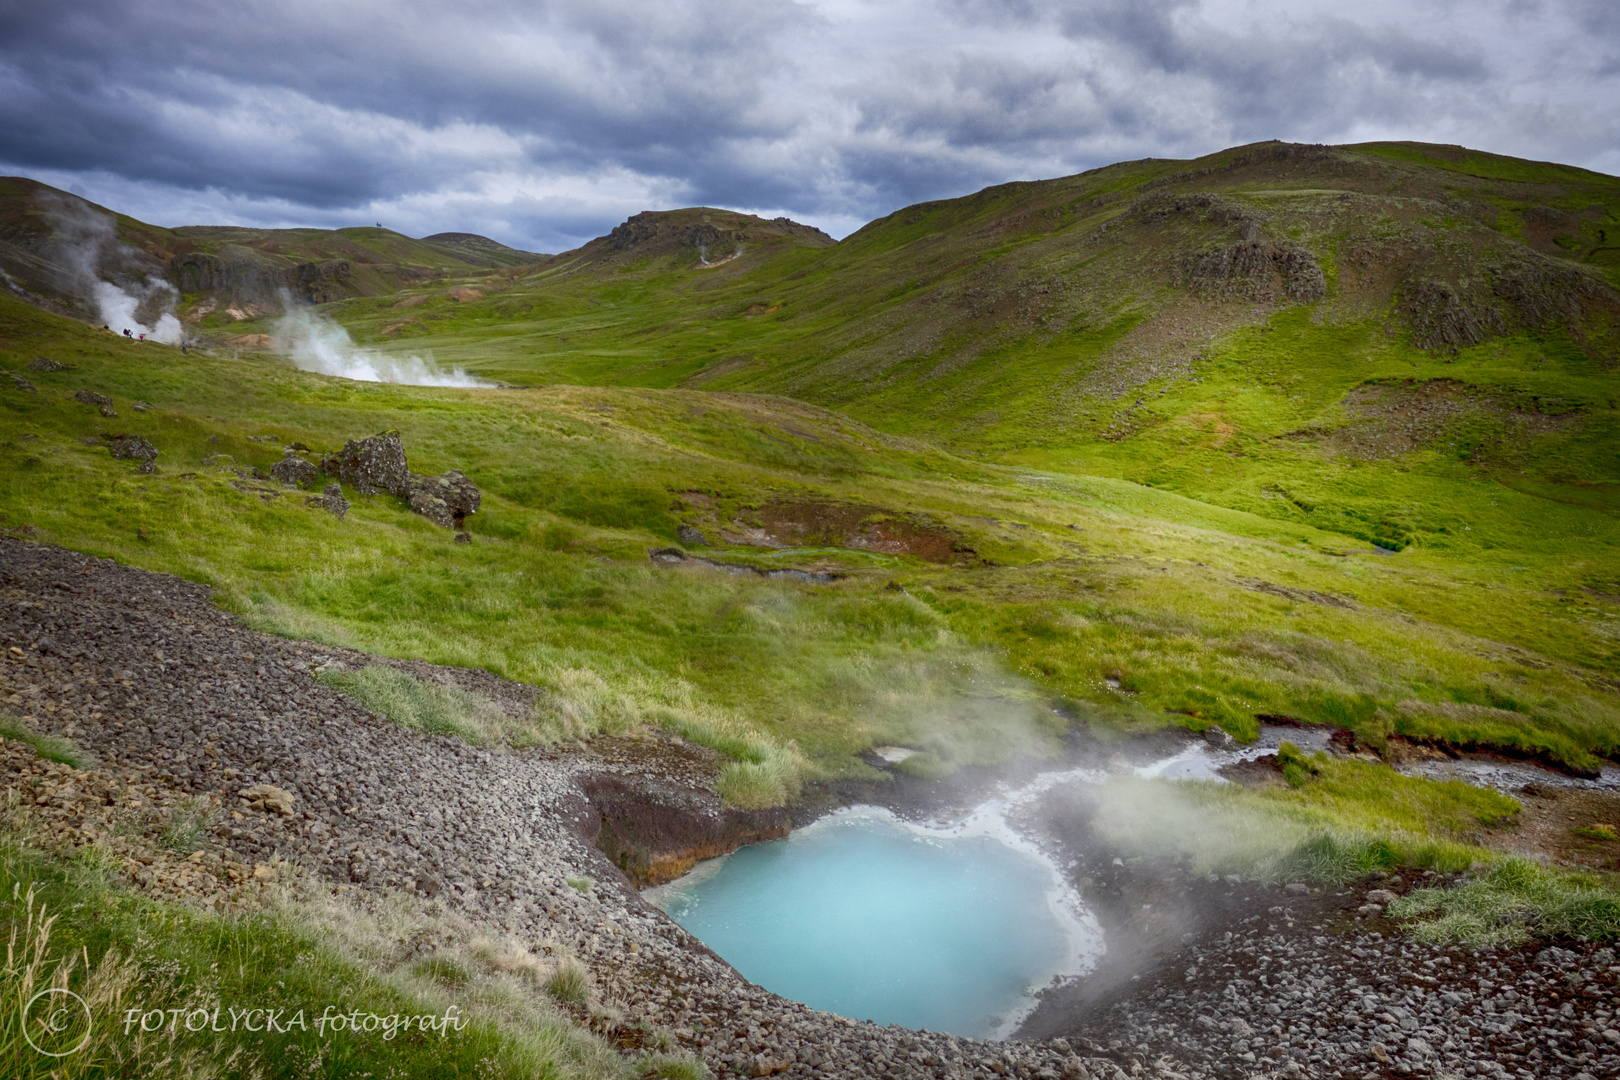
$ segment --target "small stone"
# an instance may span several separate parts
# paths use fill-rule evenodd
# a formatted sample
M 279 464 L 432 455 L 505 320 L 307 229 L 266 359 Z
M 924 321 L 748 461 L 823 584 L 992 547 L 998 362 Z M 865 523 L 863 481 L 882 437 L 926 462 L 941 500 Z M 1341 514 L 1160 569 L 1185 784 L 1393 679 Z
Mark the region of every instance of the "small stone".
M 253 880 L 266 881 L 274 880 L 275 876 L 275 872 L 273 868 L 267 864 L 255 864 L 252 874 Z
M 283 789 L 269 784 L 257 784 L 240 791 L 240 797 L 248 801 L 254 808 L 269 811 L 285 816 L 292 816 L 295 796 Z
M 53 372 L 73 369 L 69 366 L 42 356 L 37 356 L 29 363 L 28 367 L 33 370 L 47 372 Z
M 113 403 L 111 399 L 94 391 L 81 389 L 74 394 L 74 400 L 89 405 L 110 407 Z
M 1396 902 L 1399 898 L 1397 894 L 1387 889 L 1375 889 L 1368 892 L 1365 898 L 1368 904 L 1387 905 Z
M 462 544 L 468 544 L 472 543 L 472 538 L 471 534 L 465 531 L 458 531 L 455 536 L 455 543 Z
M 704 534 L 695 527 L 688 524 L 680 524 L 677 528 L 677 536 L 680 543 L 689 547 L 705 547 L 710 546 L 708 541 Z
M 1374 1059 L 1383 1064 L 1388 1064 L 1391 1060 L 1388 1050 L 1381 1044 L 1377 1043 L 1371 1043 L 1368 1048 L 1370 1054 Z
M 1204 730 L 1203 736 L 1207 744 L 1216 749 L 1226 750 L 1235 747 L 1236 741 L 1234 737 L 1224 730 L 1221 726 L 1212 724 Z
M 1310 889 L 1308 885 L 1301 883 L 1289 883 L 1285 885 L 1285 892 L 1289 895 L 1301 896 L 1310 894 Z

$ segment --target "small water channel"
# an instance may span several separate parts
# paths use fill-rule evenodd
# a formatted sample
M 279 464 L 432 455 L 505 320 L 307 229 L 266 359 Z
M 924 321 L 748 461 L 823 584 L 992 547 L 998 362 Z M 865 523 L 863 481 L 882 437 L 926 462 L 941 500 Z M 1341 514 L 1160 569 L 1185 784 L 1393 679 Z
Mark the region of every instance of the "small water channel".
M 916 823 L 874 806 L 854 806 L 831 814 L 781 841 L 754 845 L 702 865 L 683 878 L 643 894 L 753 982 L 783 996 L 843 1016 L 983 1038 L 1009 1036 L 1035 1004 L 1033 993 L 1053 981 L 1086 974 L 1105 951 L 1101 928 L 1062 870 L 1031 840 L 1008 824 L 1021 806 L 1062 785 L 1099 783 L 1106 774 L 1099 769 L 1073 768 L 1047 773 L 987 800 L 958 821 Z M 1310 752 L 1328 748 L 1328 730 L 1266 726 L 1255 743 L 1225 751 L 1191 740 L 1179 752 L 1133 770 L 1144 778 L 1219 780 L 1222 766 L 1274 754 L 1284 740 Z M 1530 765 L 1459 761 L 1431 771 L 1485 786 L 1522 785 L 1530 779 L 1610 787 L 1616 778 L 1581 783 Z

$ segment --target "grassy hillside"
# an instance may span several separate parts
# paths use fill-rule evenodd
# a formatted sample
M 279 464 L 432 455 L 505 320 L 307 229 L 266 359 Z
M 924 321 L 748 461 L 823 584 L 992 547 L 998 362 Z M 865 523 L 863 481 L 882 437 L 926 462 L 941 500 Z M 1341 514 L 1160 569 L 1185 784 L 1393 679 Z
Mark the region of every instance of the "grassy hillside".
M 1396 734 L 1502 747 L 1584 768 L 1620 747 L 1620 707 L 1613 684 L 1617 570 L 1605 493 L 1555 502 L 1538 478 L 1517 492 L 1470 465 L 1450 481 L 1404 462 L 1321 459 L 1354 483 L 1406 482 L 1417 495 L 1453 490 L 1473 514 L 1440 542 L 1410 543 L 1398 556 L 1260 500 L 1251 508 L 1114 477 L 955 453 L 780 396 L 614 387 L 452 391 L 355 383 L 296 372 L 277 359 L 131 343 L 7 299 L 0 303 L 0 365 L 32 381 L 33 394 L 0 376 L 0 527 L 216 584 L 224 602 L 260 626 L 438 662 L 479 665 L 553 690 L 536 721 L 556 735 L 660 724 L 730 753 L 727 790 L 737 802 L 777 801 L 805 777 L 864 774 L 857 752 L 878 742 L 928 747 L 912 767 L 928 772 L 1047 746 L 1072 721 L 1104 730 L 1218 722 L 1243 735 L 1266 713 L 1348 724 L 1376 746 Z M 343 522 L 254 476 L 295 439 L 320 450 L 384 429 L 401 430 L 416 471 L 464 470 L 486 493 L 468 546 L 386 497 L 361 497 Z M 672 544 L 682 523 L 705 531 L 720 562 L 836 573 L 830 584 L 653 564 L 646 552 Z M 109 457 L 104 435 L 140 433 L 161 450 L 154 477 Z M 82 388 L 110 395 L 120 415 L 109 419 L 72 398 Z M 25 370 L 39 354 L 74 366 L 67 372 Z M 1235 462 L 1213 445 L 1185 451 Z
M 1264 714 L 1345 723 L 1375 746 L 1395 735 L 1509 749 L 1586 770 L 1618 748 L 1616 619 L 1620 617 L 1620 444 L 1614 384 L 1620 302 L 1602 253 L 1620 206 L 1620 180 L 1576 170 L 1412 143 L 1333 148 L 1260 144 L 1189 162 L 1139 161 L 900 210 L 837 244 L 809 227 L 706 208 L 638 216 L 586 247 L 449 292 L 442 283 L 326 305 L 353 333 L 528 389 L 460 392 L 355 384 L 293 372 L 280 361 L 121 343 L 8 300 L 0 355 L 13 370 L 43 353 L 78 369 L 33 378 L 38 395 L 5 386 L 5 524 L 218 584 L 229 603 L 261 624 L 395 653 L 487 667 L 555 690 L 543 723 L 562 733 L 660 723 L 730 749 L 735 798 L 776 800 L 804 776 L 860 774 L 859 750 L 883 740 L 929 746 L 922 772 L 1046 744 L 1073 718 L 1115 727 L 1218 723 L 1243 734 Z M 418 472 L 462 468 L 487 494 L 468 548 L 388 500 L 366 499 L 341 523 L 215 465 L 268 467 L 292 439 L 324 450 L 388 427 L 402 431 Z M 822 585 L 648 562 L 685 524 L 703 531 L 726 562 L 840 574 Z M 129 430 L 161 448 L 159 480 L 132 477 L 96 440 Z M 112 394 L 121 410 L 113 422 L 70 400 L 79 387 Z M 392 234 L 345 229 L 344 240 L 395 258 Z
M 118 284 L 165 278 L 180 291 L 178 313 L 196 328 L 213 331 L 250 317 L 281 313 L 283 289 L 313 301 L 394 293 L 404 285 L 484 275 L 496 270 L 539 263 L 548 256 L 513 249 L 476 234 L 444 233 L 419 240 L 379 227 L 324 229 L 256 229 L 232 226 L 158 227 L 111 211 L 24 177 L 0 177 L 0 267 L 12 286 L 51 309 L 86 318 L 94 316 L 77 281 L 83 266 Z

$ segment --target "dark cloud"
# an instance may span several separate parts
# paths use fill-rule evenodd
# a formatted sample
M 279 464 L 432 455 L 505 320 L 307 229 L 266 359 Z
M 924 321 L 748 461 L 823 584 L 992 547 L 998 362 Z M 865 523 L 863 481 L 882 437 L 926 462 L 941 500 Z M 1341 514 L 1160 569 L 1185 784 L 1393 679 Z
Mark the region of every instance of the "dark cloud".
M 407 230 L 472 229 L 527 247 L 559 248 L 598 233 L 642 207 L 705 203 L 792 214 L 842 231 L 907 201 L 957 194 L 988 183 L 1075 171 L 1123 158 L 1191 155 L 1254 139 L 1428 138 L 1612 169 L 1620 137 L 1620 9 L 1610 0 L 1381 0 L 1352 6 L 1323 0 L 1227 5 L 1211 0 L 900 0 L 864 5 L 832 0 L 346 0 L 234 0 L 229 4 L 183 4 L 175 0 L 0 0 L 0 165 L 108 199 L 170 225 L 215 218 L 274 225 L 383 219 Z

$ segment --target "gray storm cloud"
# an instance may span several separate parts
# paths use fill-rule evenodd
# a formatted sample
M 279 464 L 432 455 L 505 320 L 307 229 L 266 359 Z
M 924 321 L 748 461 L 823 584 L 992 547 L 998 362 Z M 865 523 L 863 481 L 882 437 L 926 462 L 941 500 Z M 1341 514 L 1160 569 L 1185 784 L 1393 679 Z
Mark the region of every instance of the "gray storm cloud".
M 158 222 L 339 225 L 376 219 L 407 232 L 474 230 L 530 250 L 556 251 L 583 241 L 639 210 L 705 203 L 794 216 L 841 234 L 906 202 L 965 193 L 990 183 L 1068 173 L 1126 158 L 1188 156 L 1263 138 L 1332 142 L 1387 138 L 1425 139 L 1620 172 L 1620 58 L 1614 5 L 1596 0 L 1485 0 L 1481 4 L 1243 0 L 712 0 L 664 3 L 498 0 L 317 3 L 312 0 L 242 0 L 229 6 L 111 0 L 0 0 L 0 164 Z

